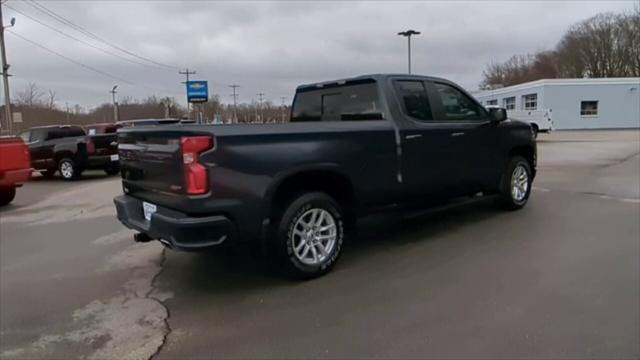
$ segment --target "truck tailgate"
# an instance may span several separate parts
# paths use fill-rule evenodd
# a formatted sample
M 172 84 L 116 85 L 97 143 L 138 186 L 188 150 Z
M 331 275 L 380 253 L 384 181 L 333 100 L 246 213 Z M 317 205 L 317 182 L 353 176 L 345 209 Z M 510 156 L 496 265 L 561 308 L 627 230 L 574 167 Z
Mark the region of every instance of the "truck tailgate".
M 0 173 L 11 170 L 26 169 L 30 168 L 30 154 L 28 148 L 20 138 L 9 137 L 11 138 L 0 138 Z
M 133 132 L 131 133 L 119 133 L 118 144 L 121 171 L 124 186 L 128 187 L 130 191 L 141 190 L 179 194 L 183 192 L 184 184 L 184 178 L 182 156 L 180 145 L 180 135 L 173 133 Z

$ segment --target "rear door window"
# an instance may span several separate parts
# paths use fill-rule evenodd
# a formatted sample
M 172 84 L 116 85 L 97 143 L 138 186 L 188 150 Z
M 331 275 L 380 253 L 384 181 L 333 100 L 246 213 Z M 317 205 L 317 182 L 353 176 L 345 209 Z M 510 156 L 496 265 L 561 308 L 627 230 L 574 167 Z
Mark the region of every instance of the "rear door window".
M 72 137 L 83 136 L 85 135 L 85 131 L 80 127 L 74 126 L 70 126 L 72 127 L 62 128 L 64 129 L 63 136 L 66 137 Z
M 404 108 L 406 115 L 421 121 L 429 121 L 433 120 L 433 116 L 430 103 L 424 83 L 418 80 L 397 80 L 394 82 L 396 90 Z
M 52 140 L 60 138 L 64 136 L 63 133 L 62 129 L 58 128 L 50 128 L 46 130 L 46 140 Z
M 371 120 L 382 120 L 383 116 L 378 95 L 378 90 L 375 81 L 371 80 L 366 80 L 353 83 L 349 83 L 337 85 L 329 85 L 325 87 L 316 89 L 299 91 L 296 97 L 293 107 L 292 118 L 291 122 L 308 121 L 348 121 Z

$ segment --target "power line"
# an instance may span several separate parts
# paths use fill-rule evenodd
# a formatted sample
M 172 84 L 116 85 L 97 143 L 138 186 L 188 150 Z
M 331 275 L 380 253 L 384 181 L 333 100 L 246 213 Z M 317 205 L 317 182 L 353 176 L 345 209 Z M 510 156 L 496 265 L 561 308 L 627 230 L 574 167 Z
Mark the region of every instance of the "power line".
M 81 43 L 92 48 L 100 51 L 107 54 L 129 62 L 143 66 L 156 68 L 158 67 L 144 63 L 133 60 L 101 48 L 83 40 L 73 36 L 58 29 L 31 16 L 15 8 L 5 4 L 5 6 L 22 15 L 66 37 Z
M 123 48 L 91 32 L 67 19 L 34 0 L 24 2 L 37 10 L 51 17 L 65 25 L 70 27 L 82 33 L 87 36 L 107 45 L 122 52 L 139 59 L 167 68 L 176 69 L 176 66 L 168 65 L 134 53 Z
M 136 85 L 127 80 L 95 68 L 89 65 L 80 62 L 61 54 L 41 44 L 27 38 L 15 32 L 8 29 L 4 30 L 8 32 L 17 37 L 38 47 L 62 58 L 77 65 L 85 68 L 89 70 L 110 78 L 117 80 L 130 85 Z

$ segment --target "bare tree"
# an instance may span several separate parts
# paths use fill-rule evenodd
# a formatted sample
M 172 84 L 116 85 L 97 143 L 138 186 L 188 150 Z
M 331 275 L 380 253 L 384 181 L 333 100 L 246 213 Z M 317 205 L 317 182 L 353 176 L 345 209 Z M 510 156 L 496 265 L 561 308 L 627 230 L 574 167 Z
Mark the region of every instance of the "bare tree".
M 51 110 L 56 108 L 55 101 L 56 96 L 56 92 L 50 89 L 49 88 L 47 95 L 48 95 L 47 108 Z
M 39 88 L 35 83 L 29 82 L 25 87 L 22 92 L 18 93 L 16 101 L 19 105 L 27 106 L 32 107 L 42 105 L 41 99 L 43 95 L 42 91 Z
M 544 78 L 569 77 L 611 77 L 640 76 L 640 5 L 636 5 L 633 12 L 625 14 L 602 13 L 573 25 L 566 33 L 553 51 L 543 51 L 533 55 L 516 55 L 502 63 L 489 63 L 483 73 L 483 78 L 480 88 L 491 88 L 501 85 L 507 86 Z

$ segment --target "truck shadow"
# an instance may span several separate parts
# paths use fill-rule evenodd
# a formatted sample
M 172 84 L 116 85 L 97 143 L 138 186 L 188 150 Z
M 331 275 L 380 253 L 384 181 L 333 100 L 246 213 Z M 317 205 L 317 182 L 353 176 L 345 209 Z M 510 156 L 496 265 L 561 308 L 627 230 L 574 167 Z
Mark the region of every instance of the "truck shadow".
M 455 230 L 476 226 L 483 221 L 499 216 L 503 212 L 496 209 L 491 199 L 478 199 L 459 204 L 452 204 L 434 209 L 418 211 L 397 211 L 360 219 L 358 226 L 358 233 L 351 235 L 345 243 L 340 260 L 332 272 L 312 282 L 331 281 L 330 278 L 348 276 L 350 271 L 354 275 L 363 271 L 381 272 L 387 266 L 394 266 L 407 255 L 411 254 L 432 242 L 443 241 L 440 236 Z M 275 267 L 267 258 L 244 246 L 211 253 L 189 253 L 166 251 L 167 257 L 159 286 L 167 290 L 179 294 L 194 293 L 198 296 L 211 296 L 256 290 L 260 288 L 273 288 L 298 286 L 311 283 L 291 280 L 284 277 L 276 271 Z M 474 239 L 462 239 L 466 241 Z
M 84 171 L 79 178 L 69 182 L 69 183 L 82 182 L 105 179 L 115 177 L 120 175 L 107 175 L 104 171 L 96 170 Z M 37 171 L 33 173 L 32 178 L 28 181 L 40 183 L 55 182 L 66 182 L 60 175 L 56 173 L 55 177 L 47 177 L 43 176 Z

